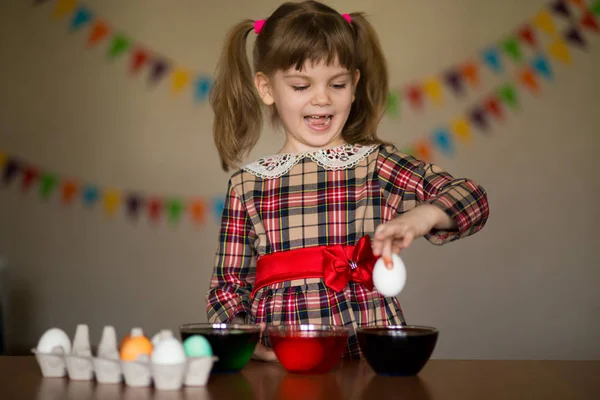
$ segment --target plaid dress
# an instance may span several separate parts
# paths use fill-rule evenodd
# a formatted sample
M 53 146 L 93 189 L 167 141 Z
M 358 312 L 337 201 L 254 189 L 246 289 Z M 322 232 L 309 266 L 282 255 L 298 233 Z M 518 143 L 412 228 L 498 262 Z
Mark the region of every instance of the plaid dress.
M 351 282 L 339 293 L 329 289 L 321 278 L 299 279 L 277 283 L 260 289 L 250 296 L 255 280 L 256 260 L 263 255 L 314 246 L 353 245 L 364 235 L 373 235 L 377 226 L 421 204 L 428 203 L 443 209 L 458 225 L 455 231 L 433 231 L 424 237 L 433 244 L 440 245 L 475 233 L 483 227 L 488 217 L 487 196 L 484 189 L 469 179 L 456 179 L 435 165 L 423 162 L 400 152 L 393 145 L 350 145 L 309 153 L 278 155 L 258 160 L 233 174 L 228 185 L 213 273 L 207 297 L 207 314 L 209 322 L 229 323 L 238 313 L 245 313 L 247 323 L 287 324 L 304 323 L 348 326 L 350 331 L 345 357 L 362 358 L 355 332 L 356 326 L 375 325 L 396 325 L 406 323 L 397 298 L 382 297 L 374 288 L 371 292 L 361 284 Z M 269 346 L 268 338 L 262 337 L 262 343 Z

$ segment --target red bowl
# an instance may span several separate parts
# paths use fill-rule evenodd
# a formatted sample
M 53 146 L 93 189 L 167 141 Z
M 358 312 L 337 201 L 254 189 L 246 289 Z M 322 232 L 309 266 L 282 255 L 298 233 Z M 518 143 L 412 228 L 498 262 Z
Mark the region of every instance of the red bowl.
M 322 374 L 328 372 L 339 363 L 347 343 L 349 332 L 347 328 L 339 326 L 319 325 L 281 325 L 277 326 L 268 326 L 267 331 L 271 345 L 278 359 L 284 368 L 290 372 L 304 374 Z

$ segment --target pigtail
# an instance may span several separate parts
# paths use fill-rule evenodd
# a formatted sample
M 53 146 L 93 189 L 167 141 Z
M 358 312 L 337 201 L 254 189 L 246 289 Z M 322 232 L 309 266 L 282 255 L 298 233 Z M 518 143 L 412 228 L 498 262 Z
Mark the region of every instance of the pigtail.
M 365 18 L 363 13 L 350 13 L 355 39 L 355 53 L 358 61 L 356 66 L 360 71 L 360 79 L 356 91 L 355 99 L 345 131 L 346 139 L 350 142 L 382 142 L 377 137 L 377 127 L 385 112 L 388 93 L 388 73 L 387 62 L 385 58 L 377 35 L 373 27 Z
M 221 165 L 224 171 L 238 166 L 243 156 L 250 152 L 258 141 L 262 127 L 262 114 L 259 97 L 254 88 L 252 73 L 246 51 L 246 38 L 253 28 L 254 21 L 250 20 L 244 20 L 231 29 L 226 38 L 216 70 L 214 83 L 210 93 L 209 101 L 214 111 L 213 134 L 214 141 L 220 156 Z

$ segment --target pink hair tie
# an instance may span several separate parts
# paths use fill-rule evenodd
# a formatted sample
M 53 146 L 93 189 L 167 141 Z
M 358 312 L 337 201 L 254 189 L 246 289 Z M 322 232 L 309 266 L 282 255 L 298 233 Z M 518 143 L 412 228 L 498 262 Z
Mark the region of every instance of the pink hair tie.
M 262 19 L 264 20 L 256 20 L 254 23 L 254 30 L 256 34 L 259 34 L 265 24 L 266 20 Z
M 347 21 L 347 22 L 351 24 L 352 22 L 352 20 L 350 14 L 342 14 L 342 15 Z

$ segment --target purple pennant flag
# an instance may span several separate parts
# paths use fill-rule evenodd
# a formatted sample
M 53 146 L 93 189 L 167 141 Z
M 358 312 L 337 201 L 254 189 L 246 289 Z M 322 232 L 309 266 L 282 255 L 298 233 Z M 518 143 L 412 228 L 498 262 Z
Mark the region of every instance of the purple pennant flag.
M 15 177 L 19 171 L 20 167 L 19 163 L 17 161 L 13 160 L 8 160 L 4 167 L 3 176 L 3 180 L 4 184 L 9 184 Z
M 470 113 L 470 118 L 474 125 L 476 125 L 480 130 L 485 131 L 487 130 L 489 126 L 487 118 L 483 109 L 482 107 L 476 106 Z
M 142 201 L 141 200 L 138 195 L 130 195 L 127 200 L 127 210 L 129 215 L 133 217 L 137 217 L 137 215 L 141 206 Z
M 459 94 L 463 94 L 464 92 L 464 88 L 462 78 L 460 73 L 454 70 L 450 71 L 446 74 L 445 79 L 448 85 L 452 88 L 455 93 Z
M 586 48 L 586 43 L 583 37 L 576 27 L 572 25 L 564 34 L 564 36 L 566 40 L 579 46 L 582 48 Z
M 159 59 L 155 59 L 152 63 L 150 79 L 151 83 L 155 83 L 159 81 L 165 74 L 169 68 L 168 64 L 165 60 Z
M 552 10 L 557 14 L 561 16 L 566 18 L 570 18 L 571 16 L 570 12 L 568 7 L 563 0 L 556 0 L 551 6 Z

